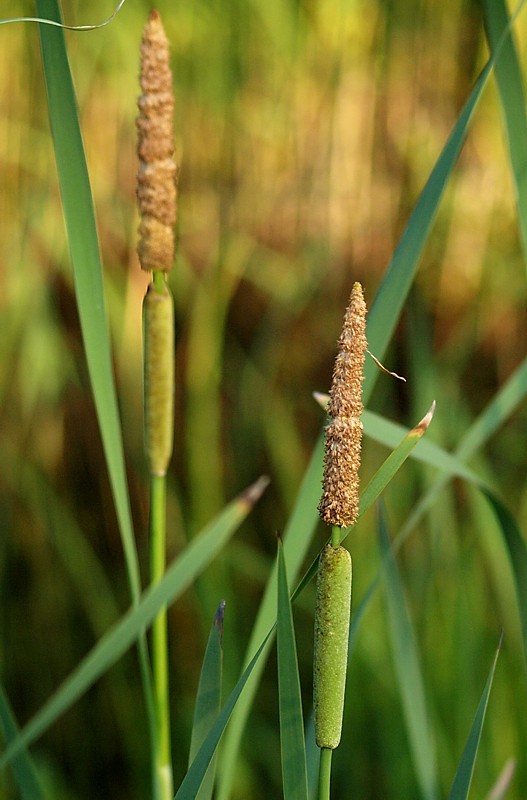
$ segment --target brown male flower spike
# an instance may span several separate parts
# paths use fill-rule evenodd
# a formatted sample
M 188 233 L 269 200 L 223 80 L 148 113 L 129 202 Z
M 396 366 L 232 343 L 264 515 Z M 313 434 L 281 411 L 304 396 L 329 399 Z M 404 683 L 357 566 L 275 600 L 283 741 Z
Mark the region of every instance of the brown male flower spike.
M 325 448 L 323 486 L 323 494 L 318 508 L 322 518 L 326 523 L 346 528 L 356 521 L 359 509 L 359 470 L 362 436 L 362 424 L 360 420 L 362 409 L 362 386 L 365 355 L 367 344 L 365 332 L 366 322 L 366 308 L 361 284 L 356 282 L 353 287 L 349 304 L 346 311 L 342 333 L 338 343 L 339 349 L 334 368 L 328 413 L 331 419 L 325 430 Z
M 174 228 L 176 217 L 176 190 L 177 168 L 173 159 L 174 151 L 173 120 L 174 100 L 172 88 L 172 77 L 169 61 L 169 46 L 158 11 L 152 10 L 144 29 L 141 45 L 141 67 L 140 78 L 142 93 L 138 101 L 139 115 L 137 120 L 138 136 L 138 154 L 141 163 L 137 178 L 137 195 L 141 220 L 139 230 L 140 237 L 138 251 L 141 267 L 145 270 L 169 271 L 172 267 L 174 256 Z

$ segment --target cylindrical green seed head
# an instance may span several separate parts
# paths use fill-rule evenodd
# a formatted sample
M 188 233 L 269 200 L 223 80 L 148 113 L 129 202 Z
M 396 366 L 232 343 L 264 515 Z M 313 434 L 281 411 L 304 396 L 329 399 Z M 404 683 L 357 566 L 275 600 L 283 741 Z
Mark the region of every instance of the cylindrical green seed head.
M 346 676 L 352 581 L 352 563 L 350 554 L 344 547 L 334 548 L 328 544 L 321 554 L 318 571 L 316 597 L 314 642 L 314 711 L 316 742 L 319 747 L 333 749 L 338 746 L 341 736 Z
M 165 475 L 172 452 L 173 442 L 174 398 L 174 319 L 173 298 L 167 286 L 159 293 L 152 283 L 147 290 L 143 305 L 144 365 L 144 410 L 145 448 L 150 474 L 158 476 Z
M 162 25 L 159 12 L 152 10 L 143 32 L 141 47 L 141 96 L 138 101 L 139 115 L 137 122 L 140 167 L 137 179 L 137 194 L 140 218 L 138 253 L 142 269 L 167 272 L 172 269 L 174 257 L 174 227 L 176 219 L 176 199 L 177 167 L 174 160 L 174 144 L 173 123 L 174 101 L 170 63 L 169 44 Z

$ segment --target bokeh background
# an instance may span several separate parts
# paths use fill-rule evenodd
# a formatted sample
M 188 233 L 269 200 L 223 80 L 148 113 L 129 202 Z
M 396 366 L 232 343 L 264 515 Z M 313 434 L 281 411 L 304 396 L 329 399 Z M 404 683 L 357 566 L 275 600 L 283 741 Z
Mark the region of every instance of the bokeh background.
M 172 47 L 177 155 L 180 166 L 177 263 L 170 280 L 176 299 L 177 371 L 175 453 L 169 479 L 169 548 L 173 555 L 231 498 L 264 472 L 272 483 L 258 507 L 219 560 L 170 612 L 176 775 L 184 773 L 194 696 L 208 628 L 219 599 L 226 598 L 225 686 L 234 684 L 275 552 L 275 532 L 283 529 L 324 418 L 311 393 L 328 390 L 337 338 L 353 281 L 360 280 L 370 304 L 417 198 L 488 54 L 480 5 L 474 0 L 203 0 L 195 2 L 160 0 L 159 8 Z M 129 602 L 125 568 L 83 353 L 55 168 L 36 24 L 0 25 L 0 519 L 1 675 L 20 723 L 30 718 Z M 418 276 L 385 362 L 408 379 L 406 385 L 381 375 L 369 408 L 411 428 L 436 398 L 438 409 L 427 437 L 450 450 L 524 357 L 526 348 L 526 274 L 517 232 L 515 205 L 496 87 L 489 81 L 427 245 Z M 503 626 L 506 633 L 479 758 L 472 796 L 485 797 L 509 757 L 520 757 L 509 798 L 526 797 L 527 696 L 514 595 L 488 510 L 465 483 L 454 482 L 408 539 L 399 561 L 420 646 L 445 794 L 450 785 Z M 142 448 L 141 304 L 147 280 L 136 257 L 135 132 L 139 41 L 151 3 L 129 0 L 111 24 L 97 31 L 66 33 L 98 222 L 136 536 L 146 577 L 148 484 Z M 141 798 L 148 792 L 147 731 L 135 653 L 130 652 L 31 750 L 57 798 Z M 335 798 L 418 798 L 388 643 L 384 600 L 380 593 L 362 626 L 350 673 L 345 734 L 349 743 L 335 754 Z M 235 798 L 281 797 L 275 667 L 271 660 L 249 724 Z M 525 432 L 527 409 L 524 403 L 470 465 L 494 483 L 521 526 L 527 515 Z M 408 462 L 384 495 L 388 518 L 397 533 L 436 472 Z M 354 534 L 355 598 L 360 601 L 380 562 L 372 513 Z M 313 588 L 299 602 L 296 621 L 303 688 L 309 708 Z M 83 3 L 63 2 L 65 20 L 71 24 L 99 23 L 113 11 L 114 2 Z M 380 445 L 365 441 L 362 471 L 365 481 L 388 454 Z M 521 64 L 525 63 L 527 19 L 523 13 L 514 28 Z M 32 2 L 5 3 L 0 16 L 34 14 Z M 8 778 L 0 790 L 14 797 Z M 311 554 L 325 541 L 323 528 Z

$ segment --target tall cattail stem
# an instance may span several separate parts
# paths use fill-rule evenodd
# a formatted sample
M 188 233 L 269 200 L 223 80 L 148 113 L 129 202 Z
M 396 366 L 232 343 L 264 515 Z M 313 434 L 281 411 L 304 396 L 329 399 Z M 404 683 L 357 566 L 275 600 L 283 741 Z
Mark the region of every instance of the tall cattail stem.
M 330 788 L 331 772 L 332 756 L 333 750 L 329 748 L 322 748 L 320 752 L 319 773 L 318 792 L 317 800 L 330 800 Z
M 167 609 L 162 609 L 155 619 L 152 626 L 152 664 L 154 683 L 154 696 L 156 716 L 156 749 L 154 771 L 154 788 L 156 800 L 173 800 L 173 784 L 171 760 L 170 714 L 167 626 Z M 166 477 L 152 475 L 151 481 L 150 537 L 151 555 L 151 584 L 157 584 L 164 575 L 166 564 Z

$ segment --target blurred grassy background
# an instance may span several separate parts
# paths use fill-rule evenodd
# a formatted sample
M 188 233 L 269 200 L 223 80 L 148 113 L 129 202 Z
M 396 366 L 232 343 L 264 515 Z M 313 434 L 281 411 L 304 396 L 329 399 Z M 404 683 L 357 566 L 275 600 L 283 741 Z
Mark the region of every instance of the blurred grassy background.
M 264 471 L 273 479 L 265 498 L 215 568 L 170 612 L 177 775 L 185 768 L 189 723 L 205 638 L 219 598 L 226 597 L 225 650 L 226 686 L 234 682 L 275 549 L 274 532 L 283 528 L 324 417 L 310 394 L 329 387 L 337 337 L 353 281 L 361 280 L 370 303 L 410 212 L 487 55 L 478 2 L 415 0 L 239 0 L 178 3 L 157 2 L 172 46 L 180 181 L 178 260 L 171 281 L 177 304 L 177 393 L 176 450 L 170 478 L 169 534 L 172 553 L 229 499 Z M 36 25 L 0 25 L 0 312 L 0 396 L 1 400 L 0 499 L 3 679 L 21 724 L 32 714 L 128 603 L 123 560 L 83 357 L 50 137 Z M 409 380 L 404 386 L 383 375 L 369 407 L 411 427 L 436 398 L 439 407 L 428 435 L 449 450 L 525 355 L 526 284 L 495 85 L 487 88 L 426 250 L 422 266 L 386 362 Z M 527 735 L 527 697 L 510 579 L 490 513 L 466 485 L 458 482 L 444 494 L 401 552 L 401 568 L 421 647 L 445 793 L 449 786 L 503 625 L 506 633 L 475 778 L 474 797 L 484 797 L 509 756 L 520 754 Z M 99 224 L 134 517 L 140 553 L 146 556 L 147 476 L 142 450 L 140 307 L 146 281 L 136 261 L 135 128 L 139 40 L 150 2 L 128 2 L 113 23 L 100 31 L 67 34 Z M 146 797 L 148 748 L 136 660 L 133 653 L 122 661 L 33 748 L 58 798 Z M 350 672 L 345 746 L 335 753 L 336 798 L 417 797 L 390 657 L 384 606 L 380 597 L 366 618 Z M 245 743 L 237 797 L 280 797 L 274 668 L 269 666 Z M 524 404 L 473 464 L 496 485 L 521 525 L 526 518 Z M 388 519 L 397 532 L 435 473 L 409 463 L 386 493 Z M 380 561 L 371 518 L 363 520 L 351 548 L 355 558 L 355 599 L 360 600 Z M 297 613 L 299 652 L 307 704 L 310 694 L 312 595 L 307 592 Z M 64 1 L 64 19 L 73 25 L 99 22 L 114 10 L 107 0 L 94 6 Z M 366 441 L 362 476 L 367 480 L 387 451 Z M 510 798 L 526 797 L 527 768 L 520 763 Z M 522 64 L 527 32 L 524 14 L 515 29 Z M 34 13 L 30 3 L 20 4 L 9 13 Z

